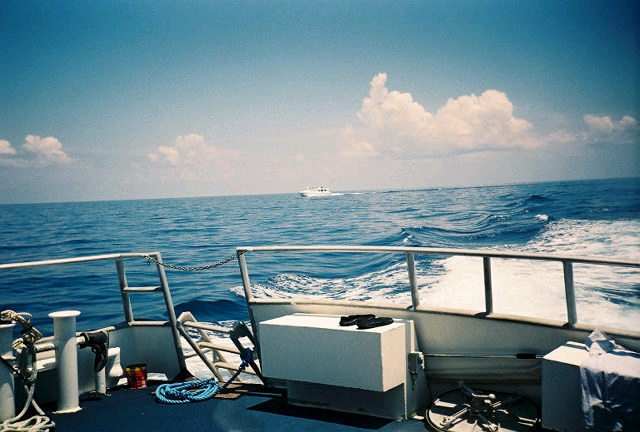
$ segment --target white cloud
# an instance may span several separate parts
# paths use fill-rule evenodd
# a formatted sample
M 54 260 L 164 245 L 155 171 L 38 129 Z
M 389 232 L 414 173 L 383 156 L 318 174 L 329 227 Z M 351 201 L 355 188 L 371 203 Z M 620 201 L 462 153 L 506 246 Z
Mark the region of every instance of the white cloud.
M 21 147 L 17 150 L 11 146 L 10 142 L 6 140 L 0 140 L 0 156 L 12 155 L 11 158 L 0 158 L 0 164 L 7 166 L 30 168 L 36 166 L 45 166 L 55 164 L 60 164 L 69 163 L 73 161 L 64 151 L 62 143 L 56 137 L 47 137 L 43 138 L 35 135 L 27 135 Z
M 29 135 L 25 138 L 25 142 L 22 147 L 26 150 L 35 154 L 36 154 L 38 160 L 41 165 L 47 165 L 55 163 L 68 163 L 73 160 L 65 153 L 59 140 L 53 137 L 48 137 L 42 138 L 39 136 L 33 135 Z
M 637 130 L 637 120 L 633 117 L 624 115 L 620 121 L 613 121 L 610 116 L 598 116 L 587 114 L 582 117 L 592 136 L 607 136 L 624 134 Z
M 533 146 L 533 139 L 528 135 L 532 126 L 528 121 L 514 117 L 512 104 L 505 93 L 495 90 L 487 90 L 479 96 L 472 94 L 449 100 L 434 113 L 426 111 L 424 107 L 413 99 L 412 94 L 389 90 L 386 86 L 387 76 L 384 72 L 371 79 L 369 96 L 364 99 L 357 115 L 361 123 L 359 127 L 349 126 L 342 133 L 348 145 L 342 154 L 351 156 L 372 155 L 383 153 L 391 154 L 400 157 L 423 157 L 473 152 L 491 149 L 502 149 Z
M 158 152 L 160 156 L 156 156 L 156 160 L 163 159 L 168 163 L 173 166 L 183 165 L 187 165 L 189 161 L 185 161 L 180 154 L 180 150 L 176 147 L 172 147 L 162 146 L 158 148 Z
M 7 154 L 11 155 L 16 154 L 16 150 L 12 147 L 9 141 L 5 140 L 0 140 L 0 155 L 3 154 Z
M 638 122 L 634 117 L 626 115 L 619 120 L 614 120 L 610 115 L 600 116 L 587 114 L 582 117 L 585 127 L 575 132 L 566 132 L 566 131 L 550 133 L 547 137 L 547 142 L 554 144 L 572 143 L 594 145 L 608 145 L 631 144 L 638 142 Z
M 637 121 L 634 117 L 628 116 L 623 116 L 622 120 L 619 123 L 620 126 L 625 129 L 631 128 L 635 128 L 637 125 Z
M 550 145 L 562 144 L 597 145 L 608 145 L 629 144 L 638 143 L 638 122 L 634 117 L 626 115 L 622 117 L 619 121 L 613 120 L 611 116 L 598 116 L 587 114 L 582 117 L 583 122 L 582 127 L 578 126 L 573 128 L 573 130 L 562 129 L 550 132 L 546 136 L 542 141 Z
M 148 154 L 149 159 L 153 162 L 158 162 L 162 161 L 174 167 L 194 166 L 200 164 L 204 161 L 210 161 L 215 159 L 219 151 L 217 148 L 207 145 L 203 136 L 196 134 L 189 134 L 184 136 L 177 136 L 175 146 L 159 146 L 154 153 Z
M 586 115 L 582 117 L 591 131 L 603 133 L 611 133 L 614 128 L 614 124 L 609 116 L 598 117 L 591 115 Z
M 205 177 L 213 177 L 218 171 L 230 172 L 231 166 L 230 162 L 238 159 L 243 153 L 243 151 L 223 149 L 213 146 L 208 145 L 202 135 L 194 134 L 190 134 L 183 136 L 177 136 L 174 146 L 159 146 L 155 151 L 147 155 L 149 160 L 153 163 L 161 163 L 167 166 L 178 170 L 180 178 L 184 180 L 194 180 Z

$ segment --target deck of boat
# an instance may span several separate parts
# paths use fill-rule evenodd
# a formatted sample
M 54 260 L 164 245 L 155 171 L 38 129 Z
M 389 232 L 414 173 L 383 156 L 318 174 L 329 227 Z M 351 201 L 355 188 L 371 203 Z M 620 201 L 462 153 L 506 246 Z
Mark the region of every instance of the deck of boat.
M 337 413 L 332 411 L 288 405 L 284 394 L 278 391 L 271 391 L 257 384 L 237 385 L 205 401 L 171 405 L 157 402 L 154 393 L 156 385 L 140 389 L 117 388 L 98 398 L 81 398 L 81 411 L 68 414 L 58 414 L 48 411 L 47 415 L 55 422 L 57 432 L 94 431 L 117 431 L 121 432 L 168 431 L 190 432 L 215 431 L 241 432 L 268 431 L 311 431 L 315 432 L 386 431 L 425 431 L 424 423 L 416 420 L 396 421 L 355 414 Z

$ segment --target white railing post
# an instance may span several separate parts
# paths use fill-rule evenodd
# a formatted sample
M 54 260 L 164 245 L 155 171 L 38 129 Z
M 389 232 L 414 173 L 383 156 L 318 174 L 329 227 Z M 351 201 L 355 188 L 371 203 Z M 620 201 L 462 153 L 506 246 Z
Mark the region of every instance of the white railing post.
M 410 287 L 411 291 L 412 303 L 413 308 L 416 309 L 420 304 L 419 293 L 416 274 L 414 254 L 410 252 L 406 253 L 407 266 L 408 270 Z
M 490 256 L 483 256 L 483 270 L 484 278 L 485 300 L 485 310 L 487 315 L 492 314 L 493 312 L 493 305 L 492 286 L 491 267 Z
M 80 410 L 79 404 L 78 375 L 78 351 L 76 336 L 76 318 L 81 312 L 74 310 L 66 310 L 64 311 L 52 312 L 48 316 L 54 320 L 54 339 L 56 366 L 58 381 L 58 396 L 57 413 L 70 413 Z
M 565 290 L 567 313 L 568 324 L 573 327 L 577 322 L 577 314 L 575 294 L 573 273 L 572 262 L 568 260 L 562 261 L 563 265 L 563 270 Z
M 243 283 L 246 301 L 249 302 L 253 301 L 253 297 L 251 288 L 247 266 L 244 252 L 243 254 L 238 252 L 238 259 L 239 267 Z
M 157 262 L 156 266 L 162 289 L 169 320 L 171 324 L 173 338 L 177 356 L 181 370 L 186 370 L 186 365 L 180 341 L 180 334 L 178 328 L 178 324 L 166 274 L 164 268 L 162 258 L 159 252 L 156 256 Z
M 121 256 L 115 259 L 116 268 L 120 287 L 122 301 L 123 311 L 125 317 L 125 321 L 129 322 L 133 322 L 134 320 L 132 307 L 129 295 L 125 290 L 128 286 L 124 264 L 124 260 Z

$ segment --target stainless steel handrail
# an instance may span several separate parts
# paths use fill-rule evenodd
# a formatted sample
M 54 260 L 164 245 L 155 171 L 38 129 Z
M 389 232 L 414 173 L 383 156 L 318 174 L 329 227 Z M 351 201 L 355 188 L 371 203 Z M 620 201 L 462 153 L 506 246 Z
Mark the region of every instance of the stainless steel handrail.
M 186 367 L 180 343 L 180 335 L 177 328 L 177 321 L 169 287 L 162 262 L 162 258 L 160 252 L 152 252 L 148 253 L 119 253 L 55 259 L 35 261 L 0 264 L 0 270 L 6 270 L 47 266 L 86 263 L 110 260 L 114 260 L 120 288 L 124 316 L 126 321 L 131 325 L 136 324 L 134 317 L 129 294 L 127 291 L 128 286 L 124 262 L 125 259 L 138 258 L 146 258 L 153 257 L 156 263 L 156 268 L 167 311 L 168 318 L 172 328 L 172 333 L 180 367 L 184 370 Z
M 493 314 L 493 299 L 491 265 L 491 258 L 549 261 L 562 263 L 563 269 L 566 307 L 568 325 L 573 326 L 578 322 L 573 275 L 573 263 L 582 264 L 629 267 L 640 268 L 640 262 L 628 260 L 593 257 L 581 257 L 557 254 L 514 252 L 444 248 L 378 246 L 344 246 L 319 245 L 315 246 L 255 246 L 239 247 L 236 251 L 240 258 L 239 263 L 246 298 L 248 302 L 253 300 L 253 295 L 245 255 L 250 252 L 313 252 L 336 253 L 401 253 L 406 255 L 407 266 L 413 309 L 417 309 L 420 304 L 419 291 L 416 279 L 415 254 L 477 257 L 482 258 L 485 296 L 485 314 Z
M 53 265 L 69 264 L 87 262 L 100 261 L 121 258 L 126 258 L 145 257 L 148 255 L 157 255 L 158 252 L 146 253 L 148 254 L 140 253 L 121 253 L 97 255 L 89 256 L 68 258 L 34 261 L 0 264 L 0 270 L 34 267 Z

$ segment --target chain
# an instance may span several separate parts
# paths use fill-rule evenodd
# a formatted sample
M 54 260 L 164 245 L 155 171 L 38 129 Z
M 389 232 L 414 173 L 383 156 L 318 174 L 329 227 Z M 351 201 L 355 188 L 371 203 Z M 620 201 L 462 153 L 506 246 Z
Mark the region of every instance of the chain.
M 164 267 L 170 269 L 181 271 L 189 271 L 193 272 L 198 271 L 203 271 L 222 266 L 236 259 L 245 252 L 237 252 L 237 253 L 228 258 L 221 261 L 201 266 L 194 266 L 192 267 L 169 264 L 162 262 L 158 261 L 158 259 L 150 255 L 143 255 L 148 261 Z

